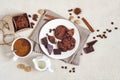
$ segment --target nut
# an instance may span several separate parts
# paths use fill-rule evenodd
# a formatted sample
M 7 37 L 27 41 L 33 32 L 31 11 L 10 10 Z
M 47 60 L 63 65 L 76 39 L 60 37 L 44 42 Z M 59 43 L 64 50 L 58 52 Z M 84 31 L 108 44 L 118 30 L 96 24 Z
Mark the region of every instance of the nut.
M 31 71 L 31 67 L 29 66 L 27 66 L 23 69 L 27 72 L 30 72 Z
M 75 20 L 74 23 L 76 24 L 80 24 L 80 20 Z
M 74 16 L 70 16 L 69 19 L 70 21 L 74 19 Z
M 26 68 L 25 67 L 25 65 L 23 64 L 19 64 L 18 63 L 17 68 L 22 69 Z
M 41 13 L 41 15 L 45 13 L 45 10 L 44 9 L 40 9 L 38 12 L 40 15 Z

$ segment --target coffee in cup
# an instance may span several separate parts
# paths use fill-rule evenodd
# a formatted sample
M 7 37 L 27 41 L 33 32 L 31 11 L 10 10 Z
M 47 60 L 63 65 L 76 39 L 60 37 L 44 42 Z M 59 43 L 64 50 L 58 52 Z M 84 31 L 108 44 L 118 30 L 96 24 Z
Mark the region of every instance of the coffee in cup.
M 32 45 L 31 41 L 27 38 L 23 37 L 20 37 L 16 39 L 13 41 L 12 47 L 12 51 L 16 51 L 13 53 L 15 55 L 13 59 L 16 60 L 18 59 L 16 58 L 23 58 L 29 55 L 32 51 Z

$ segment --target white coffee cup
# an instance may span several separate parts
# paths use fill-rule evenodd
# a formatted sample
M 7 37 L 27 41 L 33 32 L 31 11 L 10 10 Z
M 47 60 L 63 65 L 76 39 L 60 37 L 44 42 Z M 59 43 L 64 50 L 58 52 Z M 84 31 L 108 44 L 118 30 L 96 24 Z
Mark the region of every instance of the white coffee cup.
M 44 71 L 49 70 L 47 71 L 53 72 L 53 70 L 51 68 L 51 63 L 49 58 L 44 55 L 42 56 L 40 56 L 33 59 L 33 61 L 35 68 L 39 71 Z M 39 62 L 40 62 L 40 63 L 39 64 Z
M 32 53 L 33 49 L 33 45 L 31 41 L 29 41 L 31 40 L 26 37 L 19 37 L 17 38 L 13 41 L 11 49 L 13 52 L 12 52 L 14 55 L 13 60 L 15 61 L 19 58 L 26 58 L 27 57 Z M 19 39 L 23 39 L 27 40 L 30 44 L 30 49 L 29 53 L 26 53 L 28 54 L 24 56 L 20 56 L 16 54 L 17 50 L 14 50 L 14 46 L 15 42 Z

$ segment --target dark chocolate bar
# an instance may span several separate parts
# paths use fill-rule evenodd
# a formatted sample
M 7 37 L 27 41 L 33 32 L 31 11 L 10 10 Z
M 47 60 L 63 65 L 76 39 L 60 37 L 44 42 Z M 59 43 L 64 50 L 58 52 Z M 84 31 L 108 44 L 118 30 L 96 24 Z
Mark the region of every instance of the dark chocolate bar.
M 85 53 L 89 53 L 94 51 L 94 50 L 93 46 L 88 46 L 90 47 L 86 47 L 83 49 Z
M 42 44 L 46 47 L 48 44 L 47 37 L 45 37 L 41 39 Z
M 60 55 L 61 53 L 61 49 L 53 49 L 54 54 L 56 55 Z
M 49 44 L 47 46 L 48 53 L 51 54 L 53 49 L 53 46 Z
M 92 46 L 98 41 L 96 40 L 92 41 L 87 43 L 88 47 L 91 46 Z

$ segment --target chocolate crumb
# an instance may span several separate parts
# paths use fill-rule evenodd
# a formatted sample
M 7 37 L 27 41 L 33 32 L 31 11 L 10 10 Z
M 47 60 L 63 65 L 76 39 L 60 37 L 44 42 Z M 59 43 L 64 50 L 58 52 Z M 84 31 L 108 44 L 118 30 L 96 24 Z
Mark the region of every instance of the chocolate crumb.
M 106 32 L 107 31 L 102 32 L 105 34 Z
M 112 26 L 114 23 L 115 22 L 111 22 Z
M 72 71 L 75 73 L 75 70 Z

